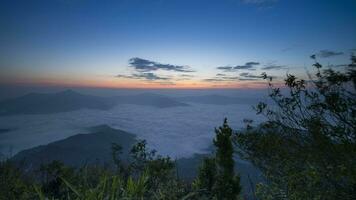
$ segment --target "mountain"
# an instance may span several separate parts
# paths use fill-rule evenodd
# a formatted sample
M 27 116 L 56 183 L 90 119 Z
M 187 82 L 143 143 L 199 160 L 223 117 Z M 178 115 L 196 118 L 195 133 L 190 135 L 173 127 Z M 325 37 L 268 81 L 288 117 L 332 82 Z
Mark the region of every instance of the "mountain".
M 48 144 L 21 151 L 12 158 L 11 159 L 27 170 L 30 171 L 38 169 L 41 165 L 56 160 L 61 161 L 67 165 L 75 167 L 81 167 L 87 164 L 109 164 L 113 164 L 111 150 L 112 143 L 116 143 L 123 147 L 120 158 L 125 162 L 129 159 L 129 152 L 132 146 L 136 141 L 135 135 L 121 130 L 114 129 L 106 125 L 100 125 L 90 129 L 91 133 L 87 134 L 80 134 L 69 137 L 65 139 Z M 188 158 L 181 158 L 175 161 L 177 168 L 177 175 L 182 179 L 189 181 L 193 181 L 197 174 L 199 166 L 204 158 L 212 156 L 209 154 L 196 154 Z M 241 183 L 244 188 L 244 192 L 248 194 L 252 194 L 251 185 L 262 181 L 260 172 L 249 163 L 236 158 L 235 167 L 241 177 Z M 213 152 L 213 147 L 211 147 L 206 151 Z
M 106 125 L 101 125 L 91 128 L 91 133 L 85 134 L 78 134 L 58 141 L 21 151 L 11 158 L 13 161 L 21 163 L 27 168 L 36 169 L 42 164 L 49 163 L 54 160 L 58 160 L 68 165 L 75 167 L 80 167 L 86 164 L 113 164 L 111 151 L 112 143 L 116 143 L 123 147 L 121 157 L 123 161 L 127 161 L 129 157 L 129 152 L 131 148 L 137 141 L 135 135 L 124 131 L 112 128 Z M 198 168 L 205 157 L 209 157 L 211 154 L 195 154 L 191 157 L 178 159 L 176 162 L 178 169 L 178 173 L 181 178 L 188 180 L 193 180 L 196 176 Z M 254 177 L 257 172 L 249 163 L 242 162 L 237 158 L 237 169 L 244 177 L 248 174 Z M 212 147 L 208 150 L 212 152 Z
M 73 111 L 86 108 L 87 109 L 107 110 L 118 104 L 129 104 L 153 106 L 159 108 L 163 108 L 179 106 L 188 106 L 188 104 L 182 103 L 165 96 L 147 93 L 135 95 L 127 96 L 103 97 L 81 94 L 71 90 L 67 90 L 62 92 L 45 94 L 37 93 L 32 93 L 16 98 L 5 100 L 0 102 L 0 115 L 33 114 L 49 114 L 63 112 Z
M 48 114 L 62 112 L 72 111 L 81 109 L 85 108 L 92 109 L 100 109 L 102 110 L 111 108 L 114 105 L 113 102 L 107 101 L 105 98 L 88 95 L 84 95 L 71 90 L 67 90 L 62 92 L 56 93 L 44 94 L 36 93 L 32 93 L 16 98 L 7 100 L 0 102 L 0 115 L 23 114 Z
M 239 104 L 257 104 L 258 102 L 258 100 L 254 98 L 240 97 L 232 97 L 220 95 L 204 95 L 202 96 L 191 96 L 181 97 L 175 98 L 177 101 L 204 104 L 224 105 Z
M 41 164 L 48 163 L 54 160 L 58 160 L 68 165 L 78 167 L 87 164 L 100 163 L 104 164 L 105 163 L 112 164 L 112 150 L 111 152 L 112 143 L 118 143 L 122 148 L 122 158 L 128 158 L 129 152 L 133 144 L 136 144 L 136 136 L 121 130 L 114 129 L 106 125 L 102 125 L 91 128 L 91 133 L 87 134 L 79 134 L 45 145 L 43 145 L 19 152 L 12 159 L 13 161 L 20 162 L 27 168 L 34 169 L 38 168 Z

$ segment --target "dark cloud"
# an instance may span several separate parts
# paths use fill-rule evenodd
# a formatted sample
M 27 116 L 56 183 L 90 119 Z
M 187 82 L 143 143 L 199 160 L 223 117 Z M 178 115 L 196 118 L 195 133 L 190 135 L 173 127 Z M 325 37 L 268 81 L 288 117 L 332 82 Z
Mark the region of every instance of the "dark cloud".
M 124 75 L 117 75 L 116 77 L 122 78 L 135 79 L 141 79 L 150 81 L 161 80 L 170 80 L 171 78 L 166 77 L 162 77 L 155 75 L 157 74 L 151 73 L 138 73 L 140 74 Z
M 235 70 L 242 69 L 249 69 L 253 68 L 253 66 L 247 65 L 239 65 L 234 67 Z
M 270 65 L 265 65 L 267 66 L 260 68 L 263 70 L 275 70 L 286 69 L 287 67 L 283 65 L 282 65 L 268 64 Z
M 260 79 L 263 77 L 260 75 L 255 75 L 248 73 L 240 73 L 239 76 L 244 78 L 245 80 L 245 78 L 252 79 L 257 80 L 255 79 Z
M 134 68 L 138 71 L 143 72 L 155 71 L 160 69 L 163 70 L 179 72 L 193 72 L 195 71 L 191 70 L 189 66 L 185 66 L 168 64 L 164 64 L 153 61 L 148 60 L 136 57 L 135 58 L 131 58 L 129 61 L 130 66 Z
M 317 56 L 321 58 L 325 58 L 337 56 L 345 54 L 343 52 L 339 52 L 328 50 L 322 50 L 320 51 L 314 55 Z
M 203 79 L 203 81 L 212 82 L 224 82 L 241 81 L 262 81 L 262 75 L 256 75 L 246 72 L 242 72 L 244 73 L 240 73 L 239 76 L 228 76 L 224 74 L 218 74 L 213 78 Z M 270 76 L 268 77 L 275 78 L 271 76 Z
M 256 75 L 248 73 L 241 73 L 239 74 L 240 76 L 239 80 L 242 81 L 249 81 L 256 80 L 254 81 L 258 80 L 262 80 L 263 76 L 264 75 Z M 274 76 L 268 76 L 268 78 L 272 78 L 274 79 L 278 77 Z
M 130 79 L 135 78 L 131 75 L 124 75 L 118 74 L 120 75 L 116 75 L 115 77 L 120 78 L 126 78 Z
M 234 71 L 242 69 L 255 70 L 255 67 L 261 64 L 259 62 L 255 62 L 251 61 L 252 62 L 247 62 L 243 65 L 238 65 L 233 67 L 231 66 L 227 66 L 217 67 L 217 69 L 222 70 L 226 72 Z
M 256 65 L 260 65 L 260 63 L 258 62 L 249 62 L 245 63 L 245 65 L 252 66 Z
M 217 69 L 222 70 L 228 72 L 229 71 L 233 71 L 233 67 L 229 66 L 223 66 L 221 67 L 217 67 Z
M 142 73 L 140 74 L 133 74 L 133 76 L 139 78 L 139 79 L 143 78 L 141 79 L 152 80 L 168 80 L 171 78 L 157 76 L 156 74 L 152 73 Z

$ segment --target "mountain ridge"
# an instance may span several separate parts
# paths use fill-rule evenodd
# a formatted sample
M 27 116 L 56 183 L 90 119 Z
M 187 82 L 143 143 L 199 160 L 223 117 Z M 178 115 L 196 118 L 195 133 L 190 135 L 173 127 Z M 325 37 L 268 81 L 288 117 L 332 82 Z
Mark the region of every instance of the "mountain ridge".
M 66 90 L 56 93 L 31 93 L 15 98 L 0 101 L 0 116 L 8 115 L 27 114 L 49 114 L 72 111 L 83 109 L 88 109 L 107 110 L 119 104 L 130 104 L 151 106 L 159 108 L 164 108 L 180 106 L 189 106 L 188 104 L 177 101 L 172 98 L 165 96 L 156 94 L 146 93 L 135 95 L 125 96 L 103 97 L 96 96 L 78 93 L 72 90 Z

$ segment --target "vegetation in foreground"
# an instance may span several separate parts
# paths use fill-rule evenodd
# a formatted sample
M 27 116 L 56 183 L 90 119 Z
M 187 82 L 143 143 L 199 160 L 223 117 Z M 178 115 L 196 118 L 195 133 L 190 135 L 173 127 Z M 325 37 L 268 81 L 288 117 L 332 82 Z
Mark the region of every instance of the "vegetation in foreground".
M 89 200 L 106 199 L 114 200 L 119 199 L 159 199 L 163 200 L 186 199 L 239 199 L 241 190 L 239 175 L 235 175 L 234 168 L 232 134 L 233 132 L 225 120 L 223 126 L 216 130 L 216 137 L 214 140 L 216 151 L 215 155 L 210 158 L 205 158 L 210 161 L 208 166 L 203 164 L 200 170 L 200 176 L 192 183 L 188 183 L 178 178 L 175 168 L 175 162 L 168 157 L 157 155 L 155 150 L 148 150 L 145 140 L 137 142 L 131 149 L 131 159 L 129 163 L 122 161 L 120 157 L 122 150 L 121 146 L 112 143 L 112 158 L 115 164 L 115 169 L 101 165 L 93 166 L 85 166 L 79 169 L 69 167 L 58 161 L 43 166 L 33 174 L 27 176 L 25 171 L 9 161 L 2 162 L 0 165 L 0 176 L 1 180 L 0 185 L 0 199 L 81 199 Z
M 163 157 L 147 149 L 145 141 L 141 141 L 134 146 L 131 151 L 132 161 L 128 164 L 124 164 L 120 159 L 121 146 L 113 144 L 112 149 L 112 156 L 116 165 L 115 170 L 101 166 L 86 166 L 79 169 L 75 169 L 65 166 L 59 162 L 54 162 L 42 167 L 37 171 L 36 176 L 30 175 L 9 161 L 5 161 L 0 164 L 0 199 L 111 199 L 206 199 L 229 200 L 242 198 L 239 177 L 234 171 L 234 153 L 238 153 L 241 157 L 250 161 L 261 170 L 266 181 L 257 185 L 255 199 L 353 199 L 356 195 L 356 130 L 356 57 L 352 55 L 352 62 L 345 71 L 324 70 L 317 60 L 314 65 L 317 70 L 315 77 L 310 76 L 310 81 L 298 79 L 292 75 L 288 75 L 285 81 L 287 92 L 273 86 L 271 79 L 264 75 L 268 80 L 271 91 L 270 96 L 274 102 L 273 106 L 262 103 L 256 106 L 257 113 L 265 115 L 268 121 L 253 128 L 251 120 L 246 120 L 247 124 L 246 130 L 242 132 L 234 132 L 228 125 L 226 119 L 223 125 L 216 130 L 216 136 L 213 142 L 215 148 L 215 154 L 205 159 L 202 163 L 196 178 L 191 184 L 180 180 L 176 174 L 174 162 L 168 157 Z
M 237 133 L 234 139 L 236 150 L 242 157 L 250 161 L 261 170 L 268 183 L 258 184 L 257 189 L 258 196 L 262 199 L 352 199 L 356 198 L 356 71 L 356 56 L 351 57 L 352 62 L 344 71 L 338 72 L 332 69 L 323 70 L 322 65 L 315 60 L 315 56 L 311 56 L 315 61 L 316 72 L 315 77 L 311 77 L 310 81 L 301 80 L 292 75 L 288 75 L 285 81 L 287 88 L 286 92 L 274 87 L 270 79 L 269 84 L 271 90 L 270 97 L 275 103 L 273 107 L 261 102 L 256 108 L 257 113 L 265 115 L 268 121 L 255 128 L 248 124 L 245 133 Z

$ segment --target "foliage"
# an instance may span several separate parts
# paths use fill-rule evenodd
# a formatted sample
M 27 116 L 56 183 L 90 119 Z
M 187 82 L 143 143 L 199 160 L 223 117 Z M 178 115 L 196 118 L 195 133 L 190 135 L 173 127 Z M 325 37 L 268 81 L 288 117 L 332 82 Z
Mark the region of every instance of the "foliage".
M 291 199 L 351 199 L 356 196 L 356 134 L 355 130 L 356 126 L 356 58 L 352 55 L 352 62 L 345 71 L 336 71 L 332 69 L 322 69 L 322 65 L 315 60 L 316 73 L 314 77 L 309 75 L 311 81 L 306 81 L 289 74 L 285 80 L 286 90 L 274 87 L 270 78 L 269 83 L 271 91 L 269 96 L 273 100 L 274 104 L 261 103 L 256 107 L 257 113 L 265 115 L 268 121 L 257 127 L 250 127 L 244 132 L 239 132 L 234 139 L 239 154 L 252 162 L 261 169 L 267 180 L 267 185 L 260 184 L 258 188 L 262 199 L 276 199 L 280 198 Z M 265 73 L 263 78 L 268 78 Z
M 66 166 L 62 163 L 58 161 L 54 161 L 46 165 L 42 165 L 39 170 L 41 180 L 42 190 L 46 196 L 48 196 L 60 198 L 64 198 L 67 194 L 68 193 L 67 188 L 63 187 L 64 183 L 62 182 L 61 177 L 73 177 L 74 179 L 74 172 L 72 168 Z
M 240 181 L 240 177 L 234 173 L 234 166 L 233 153 L 234 153 L 232 141 L 232 129 L 228 126 L 227 119 L 225 119 L 223 125 L 219 129 L 215 129 L 216 136 L 213 142 L 216 148 L 215 158 L 206 158 L 200 168 L 197 179 L 194 186 L 204 190 L 206 195 L 209 197 L 220 200 L 229 200 L 238 199 L 241 190 Z
M 194 187 L 206 190 L 204 192 L 208 194 L 208 195 L 212 195 L 213 189 L 214 183 L 215 185 L 217 171 L 216 162 L 214 158 L 205 158 L 199 168 L 197 177 L 194 183 Z
M 34 192 L 32 188 L 27 188 L 30 183 L 24 175 L 21 170 L 21 169 L 16 166 L 6 159 L 5 161 L 0 162 L 0 196 L 0 200 L 8 200 L 27 199 L 33 197 Z
M 132 149 L 132 162 L 125 166 L 120 157 L 122 150 L 119 145 L 113 144 L 112 149 L 112 154 L 117 170 L 113 170 L 113 168 L 100 165 L 93 165 L 87 166 L 77 169 L 69 167 L 58 161 L 54 161 L 48 164 L 41 166 L 39 170 L 34 173 L 28 178 L 23 175 L 25 171 L 9 161 L 0 163 L 0 176 L 1 180 L 0 187 L 0 200 L 17 199 L 54 199 L 101 200 L 134 199 L 132 200 L 145 199 L 168 200 L 188 199 L 195 195 L 191 190 L 189 185 L 177 179 L 174 175 L 174 163 L 169 157 L 165 157 L 158 155 L 147 149 L 145 141 L 139 141 Z

